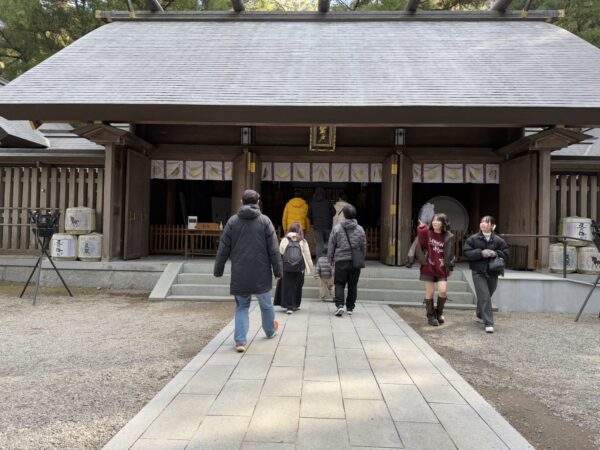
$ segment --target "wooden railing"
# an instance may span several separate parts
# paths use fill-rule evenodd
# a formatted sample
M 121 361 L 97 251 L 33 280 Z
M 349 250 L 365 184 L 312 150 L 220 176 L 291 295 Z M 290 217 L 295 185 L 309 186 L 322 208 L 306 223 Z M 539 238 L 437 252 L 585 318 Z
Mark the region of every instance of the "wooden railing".
M 186 225 L 150 225 L 150 254 L 184 254 L 185 250 Z M 195 243 L 194 253 L 201 254 L 216 254 L 218 246 L 218 241 L 212 236 L 196 236 Z M 367 259 L 379 259 L 379 228 L 365 228 L 367 243 Z M 314 254 L 315 243 L 311 233 L 308 233 L 307 239 Z M 278 236 L 283 237 L 281 226 L 276 229 Z
M 150 246 L 149 250 L 151 254 L 183 254 L 185 249 L 185 236 L 186 226 L 182 225 L 150 225 Z

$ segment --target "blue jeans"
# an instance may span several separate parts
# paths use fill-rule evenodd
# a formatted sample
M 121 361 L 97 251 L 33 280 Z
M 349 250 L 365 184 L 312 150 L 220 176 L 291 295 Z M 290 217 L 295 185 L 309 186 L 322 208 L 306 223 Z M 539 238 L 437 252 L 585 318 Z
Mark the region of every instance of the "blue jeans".
M 236 344 L 246 344 L 249 325 L 249 309 L 252 295 L 235 295 L 236 306 L 234 339 Z M 272 302 L 271 291 L 261 294 L 256 294 L 261 311 L 262 327 L 268 337 L 272 336 L 275 332 L 274 323 L 275 314 Z

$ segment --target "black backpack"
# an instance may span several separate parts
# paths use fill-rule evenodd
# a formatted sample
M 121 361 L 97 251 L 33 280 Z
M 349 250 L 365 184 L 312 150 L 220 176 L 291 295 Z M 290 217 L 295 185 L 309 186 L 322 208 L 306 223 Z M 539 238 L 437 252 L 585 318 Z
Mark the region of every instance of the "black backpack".
M 289 240 L 288 246 L 286 248 L 283 255 L 283 270 L 287 272 L 301 272 L 305 269 L 305 265 L 299 241 Z

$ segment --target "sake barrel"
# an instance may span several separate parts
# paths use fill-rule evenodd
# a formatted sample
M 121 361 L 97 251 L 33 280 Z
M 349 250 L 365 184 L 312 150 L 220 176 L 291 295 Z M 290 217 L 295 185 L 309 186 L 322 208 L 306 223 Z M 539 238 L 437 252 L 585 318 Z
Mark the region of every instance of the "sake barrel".
M 80 235 L 78 241 L 78 258 L 83 261 L 101 261 L 102 238 L 102 234 L 96 233 L 92 233 L 85 235 Z
M 578 253 L 577 260 L 577 272 L 584 274 L 592 274 L 596 275 L 600 274 L 600 253 L 595 246 L 587 246 L 578 248 L 577 253 Z
M 565 217 L 560 219 L 559 234 L 561 235 L 583 239 L 592 241 L 591 219 L 573 216 L 575 217 Z M 590 244 L 583 241 L 567 239 L 567 244 L 575 246 L 585 246 Z
M 563 269 L 563 244 L 551 244 L 550 247 L 550 252 L 549 256 L 550 262 L 550 271 L 560 273 L 562 273 Z M 567 261 L 566 268 L 567 273 L 571 273 L 575 272 L 577 263 L 577 256 L 576 247 L 572 246 L 567 246 L 567 253 L 566 257 Z
M 63 234 L 57 233 L 52 236 L 51 241 L 51 257 L 55 260 L 76 260 L 77 256 L 77 236 L 72 235 L 68 234 Z
M 65 223 L 65 232 L 72 234 L 87 234 L 95 231 L 95 209 L 84 207 L 78 207 L 76 208 L 69 208 L 66 210 Z

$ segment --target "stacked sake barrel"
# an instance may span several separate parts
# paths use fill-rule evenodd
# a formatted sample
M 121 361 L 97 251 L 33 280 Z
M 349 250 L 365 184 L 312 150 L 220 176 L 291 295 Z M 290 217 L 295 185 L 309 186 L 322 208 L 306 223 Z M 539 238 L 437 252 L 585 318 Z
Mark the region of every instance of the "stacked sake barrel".
M 560 220 L 559 229 L 559 234 L 566 236 L 567 248 L 567 272 L 571 273 L 576 271 L 583 274 L 600 274 L 600 253 L 595 245 L 590 245 L 593 237 L 591 225 L 592 223 L 591 219 L 578 217 L 565 217 Z M 563 244 L 552 244 L 550 251 L 550 270 L 554 272 L 562 272 L 563 252 Z M 579 238 L 578 240 L 568 238 Z
M 65 233 L 57 234 L 53 235 L 51 245 L 51 256 L 57 260 L 74 260 L 78 258 L 83 261 L 101 261 L 102 234 L 94 233 L 96 227 L 95 214 L 95 210 L 91 208 L 81 207 L 77 208 L 68 208 L 65 217 Z

